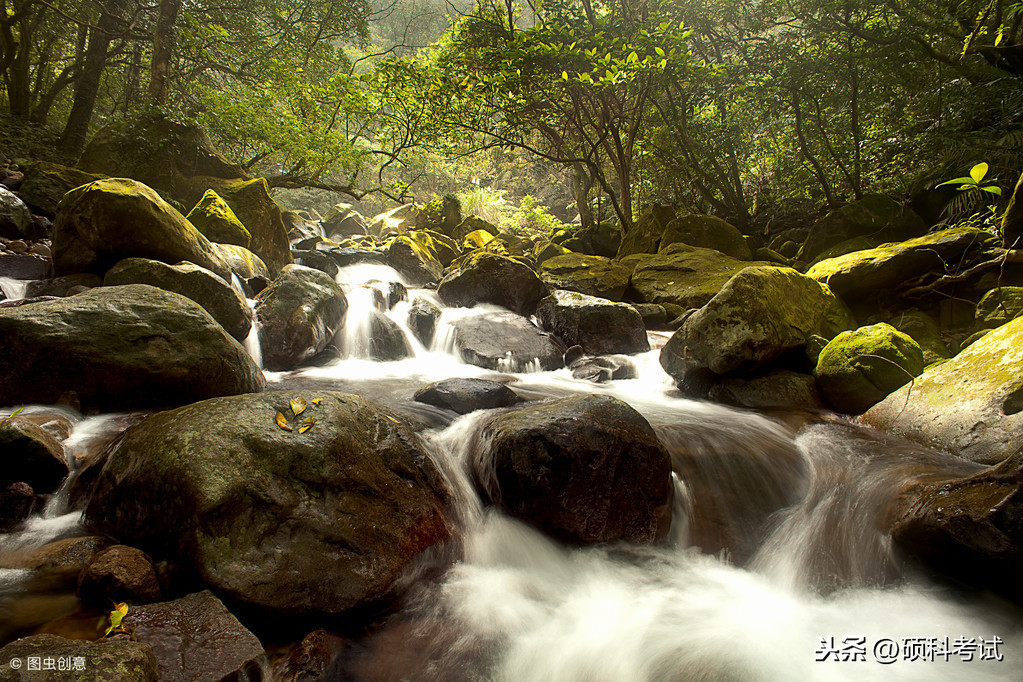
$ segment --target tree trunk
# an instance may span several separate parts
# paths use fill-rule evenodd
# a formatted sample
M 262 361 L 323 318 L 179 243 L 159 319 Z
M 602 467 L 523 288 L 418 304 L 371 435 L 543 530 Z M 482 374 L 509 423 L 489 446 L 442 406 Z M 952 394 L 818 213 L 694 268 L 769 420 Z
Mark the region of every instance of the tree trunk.
M 169 89 L 169 76 L 171 59 L 175 42 L 174 35 L 174 29 L 181 6 L 183 0 L 161 0 L 157 22 L 154 35 L 154 43 L 149 90 L 149 99 L 153 105 L 166 105 Z
M 108 0 L 104 3 L 96 30 L 91 28 L 83 67 L 79 78 L 76 83 L 72 107 L 59 144 L 62 150 L 71 155 L 78 155 L 84 147 L 98 95 L 101 78 L 106 65 L 108 49 L 120 22 L 123 0 Z
M 579 213 L 581 224 L 584 228 L 593 227 L 596 223 L 588 202 L 588 196 L 593 184 L 593 181 L 585 167 L 580 163 L 576 163 L 572 165 L 573 171 L 572 185 L 577 207 Z

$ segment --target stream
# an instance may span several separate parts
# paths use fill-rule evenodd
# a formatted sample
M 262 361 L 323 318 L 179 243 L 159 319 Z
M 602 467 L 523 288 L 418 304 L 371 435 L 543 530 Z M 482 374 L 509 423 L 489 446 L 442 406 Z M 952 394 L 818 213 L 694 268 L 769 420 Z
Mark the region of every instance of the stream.
M 414 289 L 386 314 L 402 328 L 414 357 L 388 363 L 368 359 L 367 328 L 375 294 L 402 277 L 386 266 L 362 264 L 344 268 L 338 276 L 350 303 L 339 358 L 289 373 L 266 372 L 270 389 L 305 388 L 351 392 L 384 404 L 427 426 L 420 435 L 454 490 L 463 556 L 444 575 L 411 588 L 401 608 L 350 647 L 332 669 L 336 679 L 565 681 L 700 680 L 1016 680 L 1023 676 L 1023 612 L 996 597 L 935 582 L 899 561 L 879 519 L 906 481 L 944 475 L 962 476 L 981 469 L 979 465 L 894 438 L 833 415 L 749 411 L 685 398 L 661 369 L 657 355 L 669 334 L 650 333 L 651 351 L 632 357 L 639 378 L 598 384 L 573 378 L 569 369 L 543 372 L 510 363 L 499 373 L 462 362 L 454 346 L 450 321 L 501 308 L 445 309 L 430 291 Z M 669 541 L 656 547 L 624 545 L 570 549 L 480 501 L 468 476 L 469 446 L 488 413 L 481 411 L 461 416 L 410 400 L 424 383 L 454 377 L 498 378 L 527 400 L 603 392 L 627 402 L 646 417 L 673 459 L 675 497 Z M 69 510 L 66 495 L 60 492 L 19 531 L 0 536 L 0 635 L 7 640 L 74 608 L 75 596 L 40 585 L 32 568 L 18 568 L 20 558 L 50 541 L 82 534 L 81 513 Z M 67 410 L 73 428 L 64 445 L 73 472 L 83 454 L 109 441 L 134 419 L 130 414 L 84 416 Z M 407 328 L 408 307 L 417 296 L 430 298 L 443 310 L 432 347 L 424 348 Z M 28 405 L 26 413 L 55 409 Z M 252 336 L 245 347 L 259 354 Z

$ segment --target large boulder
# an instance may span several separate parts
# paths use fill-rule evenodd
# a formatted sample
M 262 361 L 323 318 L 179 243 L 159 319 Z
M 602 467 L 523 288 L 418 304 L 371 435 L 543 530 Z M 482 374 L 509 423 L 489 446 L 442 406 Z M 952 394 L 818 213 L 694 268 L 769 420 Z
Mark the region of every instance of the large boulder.
M 577 227 L 571 230 L 565 230 L 559 234 L 557 231 L 553 237 L 554 242 L 563 246 L 576 253 L 612 258 L 616 257 L 621 246 L 622 236 L 616 224 L 605 222 L 586 227 Z
M 352 236 L 367 234 L 368 222 L 365 217 L 350 204 L 341 202 L 333 206 L 321 220 L 323 234 L 331 240 L 339 241 Z
M 271 276 L 276 276 L 284 266 L 292 263 L 288 230 L 283 220 L 281 208 L 270 195 L 268 185 L 265 179 L 257 178 L 250 180 L 209 180 L 209 188 L 213 189 L 226 203 L 241 223 L 251 235 L 251 241 L 248 248 L 262 260 L 270 271 Z
M 231 179 L 247 178 L 246 174 L 240 166 L 231 163 L 214 148 L 207 134 L 198 126 L 173 120 L 163 114 L 146 114 L 132 120 L 118 121 L 107 125 L 93 136 L 78 162 L 78 168 L 87 172 L 120 177 L 129 177 L 166 193 L 184 205 L 193 205 L 207 187 L 199 187 L 208 178 Z
M 255 313 L 260 326 L 260 342 L 264 364 L 267 369 L 277 371 L 293 369 L 325 349 L 343 323 L 348 304 L 344 291 L 333 279 L 321 271 L 297 265 L 287 265 L 281 272 L 278 278 L 256 297 Z
M 420 286 L 429 282 L 436 282 L 443 276 L 444 266 L 438 258 L 437 252 L 429 239 L 417 238 L 414 233 L 397 236 L 388 245 L 386 253 L 388 264 L 404 276 L 409 283 Z
M 585 395 L 532 405 L 495 416 L 486 421 L 475 444 L 471 462 L 473 476 L 485 499 L 503 508 L 508 513 L 561 540 L 575 544 L 612 542 L 655 543 L 664 540 L 670 525 L 672 492 L 670 458 L 647 421 L 629 405 L 609 396 Z
M 547 287 L 530 267 L 514 259 L 494 254 L 478 252 L 451 269 L 438 285 L 437 294 L 446 305 L 457 307 L 471 307 L 479 303 L 491 303 L 503 306 L 521 315 L 531 315 L 541 299 L 547 295 Z
M 771 266 L 750 266 L 736 275 L 703 307 L 688 318 L 662 349 L 660 361 L 665 370 L 677 380 L 690 369 L 705 368 L 719 374 L 742 370 L 752 370 L 767 365 L 805 346 L 812 335 L 831 338 L 841 331 L 856 326 L 848 310 L 827 287 L 791 269 Z
M 113 286 L 133 284 L 148 284 L 186 297 L 199 304 L 218 321 L 231 336 L 243 342 L 251 330 L 252 312 L 244 298 L 222 278 L 206 269 L 190 263 L 171 265 L 158 261 L 141 258 L 126 258 L 105 273 L 103 281 L 105 286 Z
M 874 249 L 849 253 L 845 255 L 820 261 L 807 271 L 807 276 L 827 284 L 837 295 L 850 302 L 876 292 L 887 292 L 906 281 L 933 270 L 943 271 L 946 262 L 958 262 L 967 251 L 984 246 L 993 240 L 991 234 L 977 228 L 957 227 L 929 234 L 899 243 L 884 244 Z
M 541 327 L 561 338 L 568 347 L 579 345 L 585 352 L 594 355 L 644 352 L 650 349 L 642 317 L 632 306 L 572 291 L 556 290 L 540 302 L 536 314 Z
M 794 372 L 789 370 L 776 370 L 763 375 L 747 379 L 740 377 L 723 377 L 709 388 L 707 397 L 711 400 L 726 404 L 757 409 L 783 409 L 790 410 L 813 409 L 822 409 L 824 405 L 815 379 L 812 375 Z
M 514 405 L 519 399 L 513 390 L 504 384 L 490 380 L 471 378 L 451 378 L 426 385 L 417 390 L 412 398 L 416 401 L 432 405 L 463 414 L 482 409 L 492 409 Z
M 8 403 L 56 403 L 64 391 L 74 391 L 83 407 L 109 410 L 178 404 L 223 395 L 261 391 L 265 386 L 264 376 L 246 352 L 204 309 L 189 299 L 145 284 L 97 288 L 65 299 L 51 300 L 0 310 L 0 336 L 6 340 L 0 354 L 0 393 Z
M 199 201 L 185 217 L 208 239 L 213 242 L 236 245 L 248 248 L 252 240 L 252 236 L 234 213 L 228 204 L 213 190 L 207 190 Z
M 141 257 L 171 263 L 188 261 L 212 271 L 226 279 L 230 279 L 230 268 L 208 240 L 178 212 L 150 188 L 131 179 L 112 178 L 93 182 L 68 192 L 59 204 L 57 217 L 53 227 L 53 260 L 57 275 L 91 272 L 100 275 L 125 257 Z
M 887 196 L 872 193 L 859 200 L 832 211 L 813 225 L 798 255 L 798 259 L 807 262 L 814 260 L 823 251 L 846 240 L 856 237 L 872 237 L 883 242 L 902 241 L 924 234 L 928 228 L 923 220 L 912 211 Z
M 1011 286 L 1000 286 L 987 292 L 977 304 L 975 313 L 976 327 L 980 329 L 988 329 L 995 328 L 1023 314 L 1023 287 Z
M 0 186 L 0 236 L 14 239 L 18 239 L 28 236 L 33 227 L 31 211 L 18 196 L 5 187 Z
M 211 592 L 205 590 L 171 601 L 131 607 L 123 622 L 124 627 L 139 641 L 150 646 L 156 661 L 161 682 L 194 682 L 198 680 L 262 680 L 268 665 L 266 654 L 257 637 L 243 626 Z
M 751 265 L 768 265 L 763 263 L 738 260 L 713 249 L 701 248 L 678 243 L 669 246 L 654 256 L 634 256 L 627 260 L 636 264 L 632 275 L 631 286 L 643 303 L 674 304 L 684 309 L 703 307 L 739 271 Z
M 37 634 L 14 641 L 0 649 L 0 680 L 11 682 L 155 682 L 162 679 L 158 674 L 156 660 L 149 645 L 141 642 L 120 638 L 94 642 L 66 638 L 50 634 Z M 31 670 L 28 663 L 30 658 L 49 660 L 55 666 L 53 671 Z M 69 661 L 70 665 L 68 670 L 57 670 L 58 661 Z M 80 661 L 80 667 L 75 667 L 75 661 Z
M 432 345 L 438 322 L 442 314 L 440 308 L 428 299 L 418 297 L 412 301 L 408 314 L 407 322 L 410 329 L 423 346 L 428 349 Z
M 631 272 L 628 266 L 601 256 L 568 253 L 543 260 L 541 267 L 541 277 L 551 288 L 568 290 L 616 301 L 622 300 L 629 283 Z
M 237 245 L 230 244 L 212 243 L 214 249 L 230 269 L 232 273 L 244 281 L 254 277 L 263 277 L 269 280 L 270 276 L 269 268 L 257 255 L 245 248 Z
M 489 313 L 483 315 L 463 318 L 452 323 L 455 348 L 466 362 L 489 369 L 505 371 L 521 371 L 533 366 L 543 370 L 557 369 L 563 366 L 563 351 L 550 337 L 521 316 L 513 313 Z
M 123 545 L 114 545 L 97 553 L 79 576 L 77 594 L 83 603 L 102 608 L 112 603 L 127 602 L 134 604 L 144 604 L 159 600 L 161 589 L 153 562 L 145 553 L 135 548 Z
M 632 227 L 622 238 L 617 257 L 620 258 L 634 254 L 646 253 L 653 254 L 658 252 L 661 238 L 667 226 L 675 217 L 675 212 L 673 208 L 664 205 L 654 204 L 643 211 Z
M 895 390 L 921 374 L 924 366 L 923 356 L 920 346 L 910 337 L 885 322 L 840 333 L 826 345 L 819 355 L 814 374 L 823 397 L 835 409 L 846 414 L 861 414 Z
M 499 229 L 491 223 L 477 216 L 469 216 L 462 221 L 448 236 L 459 242 L 464 242 L 469 235 L 478 232 L 488 234 L 492 237 L 499 233 Z
M 997 464 L 1005 458 L 1013 446 L 1023 441 L 1023 318 L 1016 319 L 988 333 L 951 360 L 933 367 L 865 413 L 862 418 L 865 423 L 927 445 L 945 450 L 966 459 L 985 464 Z
M 57 490 L 68 474 L 68 462 L 62 445 L 56 438 L 41 427 L 22 417 L 0 418 L 0 489 L 5 489 L 12 484 L 21 482 L 26 483 L 37 493 L 51 493 Z
M 106 177 L 100 174 L 87 173 L 78 169 L 42 161 L 35 161 L 25 165 L 24 180 L 19 190 L 22 200 L 41 214 L 52 218 L 56 213 L 59 202 L 68 191 Z
M 281 391 L 208 400 L 154 415 L 127 430 L 110 452 L 85 513 L 87 524 L 150 553 L 153 557 L 185 560 L 208 586 L 241 602 L 277 613 L 304 614 L 337 614 L 390 597 L 424 550 L 450 537 L 448 509 L 450 495 L 442 476 L 415 435 L 382 409 L 356 396 L 332 392 Z
M 731 224 L 714 216 L 695 214 L 683 214 L 669 222 L 661 237 L 658 249 L 663 250 L 668 246 L 675 243 L 682 243 L 697 247 L 714 249 L 739 260 L 751 260 L 752 253 L 741 232 Z

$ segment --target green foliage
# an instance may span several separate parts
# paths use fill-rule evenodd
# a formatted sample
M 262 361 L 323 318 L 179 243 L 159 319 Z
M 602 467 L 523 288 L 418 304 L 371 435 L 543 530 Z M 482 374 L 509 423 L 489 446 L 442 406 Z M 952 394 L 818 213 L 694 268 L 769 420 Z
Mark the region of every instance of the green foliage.
M 997 184 L 983 184 L 989 170 L 989 164 L 982 162 L 971 167 L 969 175 L 942 182 L 937 186 L 957 185 L 958 194 L 946 206 L 944 212 L 950 219 L 958 219 L 958 225 L 980 227 L 997 235 L 1001 221 L 1001 214 L 995 205 L 984 205 L 987 199 L 1002 196 L 1002 190 Z

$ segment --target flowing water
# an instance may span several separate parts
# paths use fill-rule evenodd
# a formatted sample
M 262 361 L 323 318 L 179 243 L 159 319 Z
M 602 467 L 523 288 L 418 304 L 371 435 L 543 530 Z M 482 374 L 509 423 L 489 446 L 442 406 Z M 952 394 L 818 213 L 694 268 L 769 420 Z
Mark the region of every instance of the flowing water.
M 656 360 L 665 335 L 650 334 L 654 350 L 634 357 L 639 378 L 600 384 L 574 379 L 569 370 L 494 372 L 461 362 L 455 350 L 451 321 L 496 308 L 443 309 L 432 347 L 424 348 L 407 329 L 408 301 L 381 306 L 398 274 L 382 265 L 361 265 L 344 269 L 338 277 L 349 299 L 346 328 L 338 334 L 336 359 L 292 373 L 267 373 L 270 389 L 300 387 L 351 391 L 383 403 L 426 425 L 422 438 L 455 491 L 460 558 L 444 575 L 414 587 L 401 608 L 348 648 L 333 670 L 336 679 L 565 681 L 696 680 L 1009 680 L 1023 677 L 1023 614 L 993 596 L 945 586 L 904 567 L 880 523 L 890 500 L 911 480 L 971 474 L 979 466 L 852 424 L 833 415 L 753 412 L 688 399 L 676 391 Z M 600 392 L 626 401 L 646 417 L 673 458 L 675 493 L 672 528 L 667 542 L 658 547 L 613 546 L 570 549 L 481 502 L 466 472 L 473 436 L 489 414 L 483 411 L 461 416 L 410 401 L 412 393 L 425 383 L 452 377 L 491 377 L 505 382 L 527 400 Z M 56 503 L 21 531 L 0 538 L 0 560 L 53 537 L 75 531 L 79 518 Z M 369 358 L 368 332 L 373 314 L 385 314 L 404 330 L 412 358 L 378 363 Z M 94 439 L 116 430 L 118 416 L 80 421 L 65 445 L 70 455 Z M 16 567 L 0 570 L 0 605 L 23 593 L 32 572 Z M 437 300 L 431 292 L 411 290 L 409 296 Z

